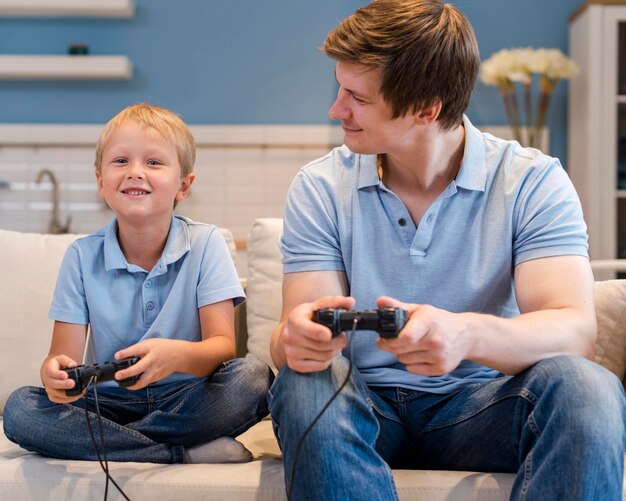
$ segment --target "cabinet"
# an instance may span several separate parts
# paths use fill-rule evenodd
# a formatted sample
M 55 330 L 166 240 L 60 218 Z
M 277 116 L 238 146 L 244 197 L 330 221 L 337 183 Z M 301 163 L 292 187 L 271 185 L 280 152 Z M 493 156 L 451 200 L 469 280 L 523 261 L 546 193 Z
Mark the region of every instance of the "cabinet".
M 568 172 L 580 196 L 589 232 L 590 254 L 592 259 L 607 259 L 626 258 L 626 1 L 589 0 L 569 19 L 569 54 L 582 69 L 578 76 L 570 80 L 568 100 Z

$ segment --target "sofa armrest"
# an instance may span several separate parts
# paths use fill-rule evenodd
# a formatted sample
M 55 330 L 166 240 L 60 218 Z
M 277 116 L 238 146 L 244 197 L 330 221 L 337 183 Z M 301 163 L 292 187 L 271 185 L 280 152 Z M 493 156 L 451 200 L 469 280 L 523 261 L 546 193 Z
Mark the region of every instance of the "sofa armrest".
M 620 380 L 626 383 L 626 280 L 595 281 L 595 308 L 598 327 L 598 333 L 595 345 L 595 361 L 615 373 Z

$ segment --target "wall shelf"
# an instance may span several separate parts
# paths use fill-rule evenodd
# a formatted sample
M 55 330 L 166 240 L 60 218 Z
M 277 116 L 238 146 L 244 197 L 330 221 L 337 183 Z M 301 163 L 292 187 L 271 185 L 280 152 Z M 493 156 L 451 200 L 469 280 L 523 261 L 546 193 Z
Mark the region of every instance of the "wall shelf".
M 1 0 L 0 5 L 0 17 L 108 17 L 129 18 L 133 16 L 135 8 L 134 0 Z
M 60 56 L 54 55 L 0 55 L 0 80 L 123 80 L 132 78 L 133 70 L 132 62 L 125 56 L 83 55 L 76 56 L 64 55 Z

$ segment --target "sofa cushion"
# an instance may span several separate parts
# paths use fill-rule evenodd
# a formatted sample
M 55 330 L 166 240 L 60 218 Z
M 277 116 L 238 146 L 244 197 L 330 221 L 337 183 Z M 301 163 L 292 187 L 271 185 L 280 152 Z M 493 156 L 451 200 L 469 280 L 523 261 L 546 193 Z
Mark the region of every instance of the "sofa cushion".
M 595 283 L 595 306 L 598 328 L 598 334 L 595 346 L 595 361 L 616 374 L 624 382 L 626 370 L 626 280 L 609 280 Z
M 2 326 L 0 330 L 0 345 L 1 349 L 0 362 L 3 376 L 0 380 L 0 414 L 3 410 L 6 400 L 11 392 L 17 387 L 27 385 L 40 385 L 39 371 L 41 363 L 48 352 L 51 338 L 53 322 L 47 319 L 59 268 L 67 246 L 80 235 L 71 234 L 55 235 L 0 230 L 0 315 Z M 234 260 L 236 253 L 235 244 L 231 231 L 220 228 L 228 244 Z
M 2 281 L 0 288 L 0 317 L 2 321 L 0 332 L 0 344 L 2 351 L 3 378 L 0 382 L 0 411 L 3 410 L 6 399 L 15 388 L 25 385 L 40 385 L 39 370 L 42 361 L 47 354 L 50 343 L 53 323 L 47 317 L 59 267 L 67 246 L 78 237 L 72 234 L 58 235 L 49 235 L 0 230 L 0 274 Z
M 247 257 L 248 263 L 247 292 L 247 320 L 248 338 L 247 345 L 248 353 L 262 360 L 275 369 L 269 350 L 269 339 L 280 318 L 282 301 L 282 260 L 279 245 L 279 239 L 282 232 L 282 218 L 263 218 L 255 221 L 248 235 Z

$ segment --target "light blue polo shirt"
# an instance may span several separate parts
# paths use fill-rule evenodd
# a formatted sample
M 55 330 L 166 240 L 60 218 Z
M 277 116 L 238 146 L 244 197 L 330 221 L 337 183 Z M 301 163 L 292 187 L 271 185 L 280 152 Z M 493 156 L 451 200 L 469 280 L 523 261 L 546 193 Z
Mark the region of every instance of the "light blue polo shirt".
M 217 227 L 192 221 L 176 215 L 173 220 L 163 254 L 150 272 L 126 261 L 117 239 L 117 220 L 113 220 L 109 226 L 92 235 L 77 240 L 70 245 L 62 262 L 49 314 L 50 319 L 77 324 L 90 324 L 92 340 L 97 363 L 113 360 L 116 351 L 148 338 L 162 338 L 195 341 L 202 340 L 198 308 L 231 298 L 236 306 L 244 301 L 245 297 L 226 242 Z M 189 375 L 175 374 L 155 384 L 193 377 Z
M 375 309 L 375 299 L 383 294 L 410 303 L 428 304 L 454 312 L 480 312 L 510 318 L 519 314 L 513 287 L 514 266 L 524 261 L 552 256 L 571 255 L 587 256 L 587 234 L 579 200 L 571 182 L 558 160 L 533 149 L 523 148 L 516 142 L 502 140 L 480 132 L 464 116 L 465 146 L 463 159 L 458 175 L 431 205 L 416 228 L 404 203 L 379 180 L 376 155 L 353 154 L 344 145 L 302 168 L 291 185 L 285 210 L 281 248 L 285 273 L 319 270 L 340 270 L 346 273 L 351 294 L 356 300 L 356 309 Z M 438 377 L 423 377 L 408 373 L 393 355 L 376 349 L 376 333 L 358 331 L 352 341 L 353 361 L 369 385 L 398 386 L 435 393 L 449 393 L 463 385 L 487 380 L 498 374 L 494 370 L 466 361 L 450 374 Z

